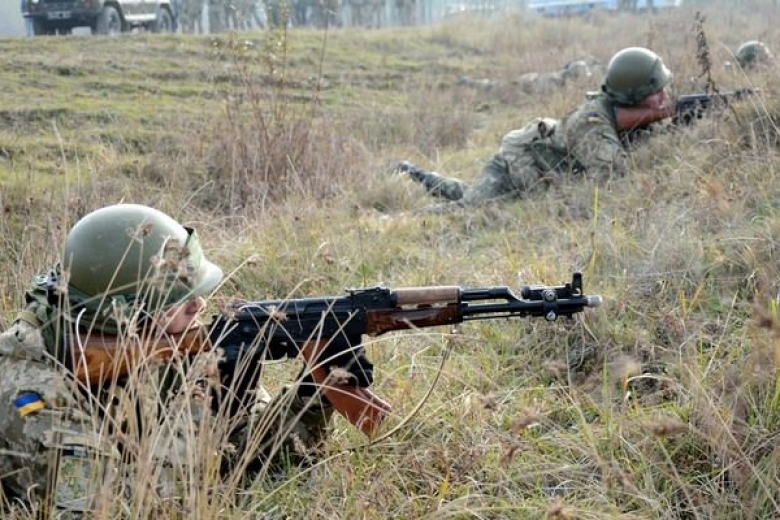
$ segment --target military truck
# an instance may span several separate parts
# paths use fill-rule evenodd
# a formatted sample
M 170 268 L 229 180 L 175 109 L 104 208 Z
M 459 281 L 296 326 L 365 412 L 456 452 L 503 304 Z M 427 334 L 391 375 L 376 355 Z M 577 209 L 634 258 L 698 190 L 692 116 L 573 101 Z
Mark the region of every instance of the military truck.
M 93 34 L 111 35 L 141 27 L 156 32 L 171 32 L 175 30 L 175 10 L 171 0 L 24 0 L 22 11 L 24 16 L 32 20 L 33 35 L 70 34 L 74 27 L 89 27 Z

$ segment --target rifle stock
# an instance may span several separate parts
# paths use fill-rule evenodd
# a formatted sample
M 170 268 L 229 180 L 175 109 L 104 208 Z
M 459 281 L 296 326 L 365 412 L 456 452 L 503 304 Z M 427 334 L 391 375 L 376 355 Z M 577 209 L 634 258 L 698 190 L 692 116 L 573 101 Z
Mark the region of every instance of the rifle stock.
M 266 357 L 272 359 L 300 356 L 305 360 L 312 378 L 335 409 L 368 436 L 372 438 L 391 409 L 390 405 L 369 390 L 332 382 L 327 359 L 320 360 L 333 337 L 346 338 L 351 349 L 358 345 L 363 335 L 375 336 L 393 331 L 456 324 L 466 321 L 505 318 L 540 317 L 553 322 L 560 316 L 570 317 L 586 308 L 600 306 L 601 296 L 584 296 L 582 274 L 574 273 L 571 282 L 560 286 L 523 286 L 519 294 L 504 286 L 473 288 L 445 286 L 401 288 L 393 290 L 383 287 L 352 289 L 345 296 L 308 298 L 241 303 L 229 312 L 216 316 L 210 325 L 195 328 L 181 335 L 165 336 L 147 341 L 136 340 L 121 344 L 115 336 L 87 335 L 73 349 L 73 370 L 80 381 L 97 384 L 124 376 L 143 362 L 164 362 L 180 354 L 195 354 L 209 350 L 215 345 L 223 349 L 233 368 L 245 353 L 250 360 Z
M 128 338 L 105 334 L 94 333 L 78 337 L 71 350 L 73 370 L 77 380 L 93 385 L 97 385 L 122 378 L 130 374 L 132 370 L 145 364 L 154 364 L 170 361 L 175 355 L 189 355 L 207 351 L 211 348 L 207 331 L 202 327 L 195 327 L 182 334 L 161 336 L 156 338 Z
M 72 349 L 73 371 L 78 381 L 91 385 L 99 385 L 107 381 L 114 381 L 125 377 L 140 366 L 168 362 L 177 355 L 190 355 L 208 351 L 212 346 L 206 327 L 200 326 L 178 335 L 169 335 L 147 341 L 133 340 L 120 342 L 117 336 L 95 334 L 79 338 L 79 344 Z M 391 406 L 368 389 L 336 384 L 330 381 L 326 369 L 318 360 L 326 342 L 306 342 L 300 354 L 308 365 L 314 382 L 321 387 L 323 393 L 338 412 L 369 437 L 373 437 L 383 419 L 391 411 Z

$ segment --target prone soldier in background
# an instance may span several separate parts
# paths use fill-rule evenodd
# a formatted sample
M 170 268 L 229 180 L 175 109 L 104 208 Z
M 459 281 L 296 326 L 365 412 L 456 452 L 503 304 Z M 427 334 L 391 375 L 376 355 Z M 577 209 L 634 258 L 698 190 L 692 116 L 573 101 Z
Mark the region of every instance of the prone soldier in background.
M 510 132 L 503 137 L 499 150 L 484 168 L 475 186 L 471 187 L 459 179 L 447 178 L 404 161 L 398 163 L 397 172 L 406 174 L 425 187 L 429 194 L 465 205 L 472 205 L 492 200 L 511 197 L 522 198 L 527 194 L 546 187 L 557 179 L 567 176 L 585 176 L 598 180 L 604 180 L 624 174 L 630 146 L 650 130 L 652 124 L 674 116 L 674 110 L 667 88 L 672 80 L 672 75 L 659 56 L 650 50 L 639 47 L 629 47 L 617 52 L 609 62 L 600 95 L 587 101 L 559 120 L 547 117 L 536 118 L 522 128 Z
M 534 94 L 549 93 L 570 83 L 589 78 L 594 75 L 599 68 L 599 62 L 594 57 L 586 57 L 574 60 L 567 63 L 559 70 L 547 72 L 530 72 L 523 74 L 509 83 L 518 87 L 526 94 Z M 456 84 L 485 90 L 489 90 L 501 84 L 488 78 L 476 79 L 466 76 L 460 76 Z
M 185 332 L 195 326 L 208 295 L 217 288 L 223 277 L 222 269 L 205 259 L 195 231 L 176 222 L 172 217 L 147 206 L 121 203 L 94 211 L 79 220 L 68 233 L 59 263 L 47 275 L 35 277 L 32 288 L 26 295 L 27 307 L 18 316 L 11 328 L 0 334 L 0 490 L 5 498 L 1 503 L 19 504 L 49 517 L 89 514 L 105 496 L 121 496 L 121 489 L 150 485 L 170 491 L 183 488 L 174 471 L 172 482 L 155 481 L 149 474 L 142 479 L 127 478 L 127 484 L 116 484 L 120 461 L 133 461 L 142 440 L 127 441 L 136 435 L 153 435 L 153 458 L 161 467 L 186 468 L 188 459 L 199 449 L 181 444 L 192 440 L 174 431 L 175 420 L 156 430 L 152 423 L 161 423 L 184 413 L 190 422 L 186 432 L 202 432 L 203 417 L 209 417 L 209 407 L 187 407 L 183 411 L 169 405 L 162 391 L 151 398 L 152 413 L 137 419 L 144 427 L 128 430 L 128 421 L 136 420 L 134 412 L 128 415 L 127 400 L 123 396 L 136 395 L 136 400 L 130 403 L 130 411 L 149 404 L 144 402 L 142 389 L 132 388 L 132 380 L 120 378 L 93 386 L 77 378 L 81 364 L 89 361 L 73 354 L 75 346 L 90 341 L 90 336 L 111 339 L 112 349 L 135 343 L 123 343 L 110 338 L 142 342 Z M 255 378 L 249 387 L 251 400 L 246 395 L 233 396 L 234 388 L 225 382 L 236 378 L 236 368 L 214 358 L 217 367 L 225 371 L 217 376 L 215 406 L 233 408 L 252 417 L 229 417 L 234 426 L 215 439 L 241 448 L 230 454 L 230 450 L 221 452 L 223 471 L 242 473 L 278 458 L 281 461 L 307 460 L 306 457 L 315 455 L 327 432 L 333 407 L 308 387 L 286 388 L 272 399 Z M 210 421 L 212 428 L 220 428 L 219 421 Z M 197 354 L 191 362 L 210 354 Z M 204 438 L 214 440 L 214 430 Z M 233 406 L 236 398 L 241 400 L 241 406 Z
M 524 92 L 528 94 L 549 93 L 556 89 L 563 88 L 566 84 L 591 77 L 598 66 L 598 62 L 594 59 L 589 57 L 571 61 L 566 63 L 562 69 L 550 72 L 545 72 L 539 73 L 535 72 L 527 73 L 522 75 L 514 81 L 520 88 Z

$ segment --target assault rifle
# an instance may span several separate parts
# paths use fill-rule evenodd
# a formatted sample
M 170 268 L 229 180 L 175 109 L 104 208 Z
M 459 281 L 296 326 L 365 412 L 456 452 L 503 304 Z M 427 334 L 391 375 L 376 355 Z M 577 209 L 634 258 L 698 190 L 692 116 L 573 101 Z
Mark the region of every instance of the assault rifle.
M 727 107 L 730 102 L 735 101 L 742 100 L 759 92 L 759 89 L 747 88 L 742 88 L 734 91 L 713 93 L 697 93 L 678 96 L 675 102 L 675 112 L 671 122 L 676 125 L 690 125 L 694 120 L 702 118 L 705 112 L 715 106 Z M 604 94 L 599 91 L 590 91 L 586 93 L 586 99 L 591 100 L 599 97 Z
M 348 290 L 344 296 L 244 302 L 214 317 L 210 325 L 196 328 L 174 338 L 162 338 L 151 345 L 142 344 L 135 347 L 117 348 L 116 338 L 98 337 L 82 339 L 73 351 L 73 370 L 80 381 L 98 384 L 125 375 L 145 360 L 166 361 L 178 354 L 193 354 L 217 347 L 223 349 L 232 394 L 241 395 L 256 382 L 263 360 L 302 356 L 308 368 L 306 374 L 340 413 L 367 435 L 372 436 L 383 419 L 390 412 L 390 405 L 364 387 L 348 385 L 333 381 L 327 356 L 341 358 L 360 346 L 362 335 L 377 336 L 391 331 L 457 324 L 465 321 L 505 318 L 540 317 L 553 322 L 560 316 L 570 317 L 588 307 L 599 307 L 601 296 L 588 296 L 583 293 L 583 275 L 575 272 L 571 282 L 560 286 L 523 286 L 518 295 L 506 286 L 467 288 L 456 286 L 438 286 L 391 289 L 381 286 Z M 249 366 L 257 372 L 248 377 L 233 374 L 242 366 Z M 344 338 L 348 341 L 333 342 L 333 338 Z M 333 344 L 341 349 L 334 352 Z
M 675 106 L 675 114 L 672 121 L 677 125 L 688 125 L 695 119 L 701 119 L 706 111 L 715 106 L 719 106 L 723 107 L 728 106 L 730 102 L 744 99 L 757 93 L 759 89 L 747 88 L 742 88 L 731 92 L 703 93 L 698 93 L 682 95 L 677 98 Z

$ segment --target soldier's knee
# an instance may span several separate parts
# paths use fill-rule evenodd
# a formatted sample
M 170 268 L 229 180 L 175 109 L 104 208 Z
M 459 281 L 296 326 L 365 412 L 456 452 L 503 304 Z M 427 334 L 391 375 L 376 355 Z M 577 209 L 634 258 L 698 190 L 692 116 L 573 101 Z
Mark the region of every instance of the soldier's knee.
M 499 178 L 508 175 L 508 165 L 506 159 L 500 154 L 495 154 L 488 162 L 485 166 L 483 170 L 483 175 L 487 175 Z
M 492 159 L 485 165 L 479 180 L 476 185 L 467 191 L 464 196 L 464 202 L 469 205 L 472 205 L 503 197 L 514 191 L 515 188 L 509 180 L 509 174 L 507 161 L 503 155 L 499 153 L 494 155 Z
M 457 179 L 446 179 L 436 174 L 432 174 L 426 185 L 431 195 L 453 201 L 458 201 L 463 199 L 468 190 L 468 186 L 464 182 Z
M 510 166 L 508 160 L 504 155 L 499 153 L 493 156 L 483 169 L 482 176 L 483 181 L 489 180 L 489 185 L 494 187 L 492 195 L 497 196 L 503 195 L 508 191 L 510 191 L 513 187 L 509 181 L 510 171 Z

